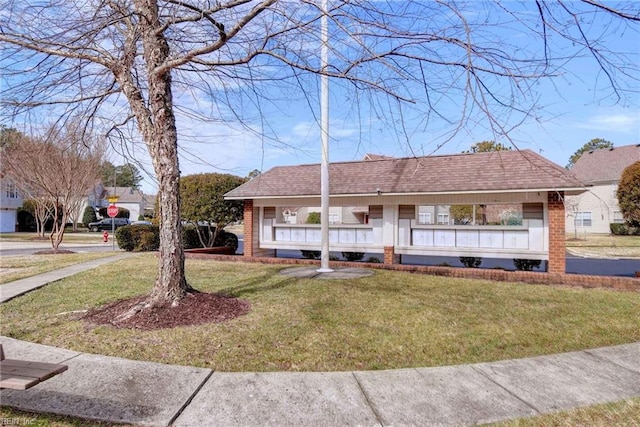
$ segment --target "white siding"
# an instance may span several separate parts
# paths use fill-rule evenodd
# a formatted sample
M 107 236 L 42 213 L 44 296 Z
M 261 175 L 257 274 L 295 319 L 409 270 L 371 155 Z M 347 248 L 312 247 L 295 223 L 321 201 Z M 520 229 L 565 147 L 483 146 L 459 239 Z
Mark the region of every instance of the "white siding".
M 566 220 L 566 232 L 571 234 L 576 233 L 579 235 L 587 233 L 610 233 L 610 223 L 614 222 L 614 212 L 619 210 L 615 193 L 616 185 L 612 182 L 591 187 L 589 191 L 577 196 L 567 196 L 565 204 Z M 575 225 L 575 212 L 591 212 L 591 226 Z

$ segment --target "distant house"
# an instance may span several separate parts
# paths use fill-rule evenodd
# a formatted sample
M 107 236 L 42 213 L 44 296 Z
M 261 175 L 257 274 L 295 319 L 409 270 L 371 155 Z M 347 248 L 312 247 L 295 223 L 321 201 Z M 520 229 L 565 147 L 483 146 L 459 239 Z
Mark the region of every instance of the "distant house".
M 130 213 L 129 218 L 132 221 L 137 221 L 140 215 L 144 215 L 148 202 L 147 197 L 140 190 L 129 187 L 106 187 L 107 194 L 106 198 L 115 195 L 119 198 L 115 204 L 119 207 L 127 209 Z M 101 204 L 103 208 L 109 205 L 107 200 L 103 200 Z M 149 207 L 153 210 L 153 205 Z
M 567 220 L 565 224 L 567 233 L 610 233 L 610 223 L 623 223 L 623 218 L 619 208 L 616 195 L 618 183 L 624 169 L 628 166 L 640 160 L 640 144 L 597 150 L 584 153 L 572 167 L 571 172 L 588 187 L 588 191 L 578 196 L 568 196 L 566 202 L 566 210 Z
M 568 171 L 530 150 L 523 150 L 406 158 L 378 158 L 371 156 L 366 160 L 354 162 L 338 162 L 329 164 L 330 184 L 329 242 L 331 251 L 378 253 L 383 255 L 384 263 L 399 263 L 404 255 L 485 257 L 494 258 L 522 258 L 548 261 L 548 272 L 565 273 L 565 196 L 581 194 L 585 187 Z M 226 200 L 244 200 L 244 256 L 275 256 L 278 250 L 319 250 L 321 243 L 320 224 L 306 224 L 302 217 L 320 206 L 320 164 L 275 167 L 224 195 Z M 453 219 L 453 211 L 471 210 L 471 220 L 457 224 Z M 297 217 L 295 224 L 289 218 L 294 211 Z
M 17 212 L 20 207 L 22 207 L 23 199 L 19 193 L 14 183 L 9 178 L 0 176 L 0 232 L 4 233 L 16 231 L 17 217 Z

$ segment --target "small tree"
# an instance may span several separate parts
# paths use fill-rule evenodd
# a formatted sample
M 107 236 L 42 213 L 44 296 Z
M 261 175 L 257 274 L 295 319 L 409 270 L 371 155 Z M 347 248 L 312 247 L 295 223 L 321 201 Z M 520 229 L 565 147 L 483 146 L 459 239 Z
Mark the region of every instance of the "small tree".
M 224 201 L 224 194 L 243 184 L 246 179 L 230 174 L 207 173 L 185 176 L 180 179 L 180 190 L 182 197 L 180 207 L 183 219 L 194 225 L 197 231 L 202 247 L 213 247 L 221 230 L 231 223 L 242 219 L 243 213 L 243 201 Z M 202 224 L 207 228 L 205 233 L 201 228 Z
M 566 166 L 567 169 L 571 168 L 585 152 L 601 149 L 615 148 L 614 147 L 613 143 L 607 140 L 600 138 L 596 138 L 591 140 L 585 144 L 580 148 L 571 156 L 567 165 Z
M 621 176 L 616 193 L 620 209 L 626 224 L 632 227 L 640 227 L 640 160 L 625 168 Z

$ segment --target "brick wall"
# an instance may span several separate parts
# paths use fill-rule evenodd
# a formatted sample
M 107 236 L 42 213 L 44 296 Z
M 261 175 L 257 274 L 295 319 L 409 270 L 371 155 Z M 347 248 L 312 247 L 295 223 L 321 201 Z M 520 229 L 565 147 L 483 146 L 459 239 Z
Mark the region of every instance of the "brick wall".
M 384 264 L 394 264 L 395 258 L 394 246 L 385 246 L 384 249 L 384 255 L 383 260 Z
M 381 269 L 438 276 L 511 282 L 517 282 L 531 284 L 559 286 L 568 286 L 584 288 L 600 288 L 624 291 L 640 292 L 640 279 L 636 278 L 605 276 L 598 276 L 558 273 L 531 272 L 521 271 L 509 271 L 493 269 L 466 268 L 388 264 L 336 261 L 330 261 L 331 268 L 348 267 Z M 234 255 L 217 255 L 194 253 L 186 253 L 185 257 L 191 259 L 207 259 L 217 261 L 242 262 L 250 262 L 267 264 L 290 265 L 300 265 L 319 266 L 321 261 L 304 259 L 263 257 L 248 257 L 245 250 L 245 257 Z
M 243 214 L 244 226 L 244 257 L 274 257 L 277 251 L 270 249 L 263 249 L 259 248 L 259 208 L 253 206 L 253 200 L 244 200 L 244 210 Z
M 254 246 L 253 235 L 254 227 L 254 211 L 253 200 L 252 199 L 248 200 L 244 200 L 244 210 L 243 214 L 244 228 L 244 257 L 254 257 L 254 252 L 253 250 Z
M 548 273 L 566 273 L 566 258 L 565 235 L 565 212 L 563 200 L 564 196 L 564 192 L 550 192 L 548 194 L 549 229 L 549 254 Z

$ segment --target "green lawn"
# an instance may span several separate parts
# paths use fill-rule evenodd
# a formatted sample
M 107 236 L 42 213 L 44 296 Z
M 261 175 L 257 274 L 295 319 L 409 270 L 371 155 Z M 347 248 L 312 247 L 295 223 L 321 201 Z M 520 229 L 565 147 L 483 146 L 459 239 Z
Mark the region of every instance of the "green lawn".
M 598 405 L 556 413 L 492 424 L 491 427 L 573 427 L 577 426 L 602 427 L 622 426 L 635 427 L 640 426 L 640 397 L 617 402 Z
M 248 315 L 228 322 L 155 331 L 120 330 L 109 327 L 91 327 L 67 313 L 99 306 L 108 302 L 149 292 L 155 276 L 156 261 L 150 253 L 95 269 L 58 282 L 0 305 L 0 334 L 78 351 L 165 363 L 206 367 L 221 371 L 335 371 L 381 369 L 473 363 L 556 353 L 640 341 L 640 294 L 598 290 L 586 290 L 437 277 L 379 270 L 372 276 L 355 280 L 315 280 L 290 278 L 277 274 L 283 266 L 187 260 L 187 278 L 198 290 L 231 294 L 250 301 L 252 308 Z
M 4 256 L 0 257 L 0 285 L 24 278 L 66 267 L 71 265 L 109 256 L 113 256 L 114 252 L 101 252 L 97 253 L 79 253 L 67 254 L 45 255 L 34 255 Z
M 592 406 L 556 413 L 490 424 L 491 427 L 573 427 L 578 426 L 601 427 L 622 426 L 635 427 L 640 426 L 640 397 L 622 401 Z M 29 424 L 21 424 L 39 427 L 67 427 L 92 426 L 101 427 L 122 425 L 118 424 L 93 422 L 76 418 L 46 414 L 37 414 L 6 408 L 0 408 L 0 418 L 16 420 L 24 420 Z
M 566 235 L 566 247 L 572 252 L 579 255 L 590 256 L 613 257 L 640 257 L 640 236 L 617 236 L 605 234 L 595 234 L 579 235 L 576 240 L 571 232 Z

